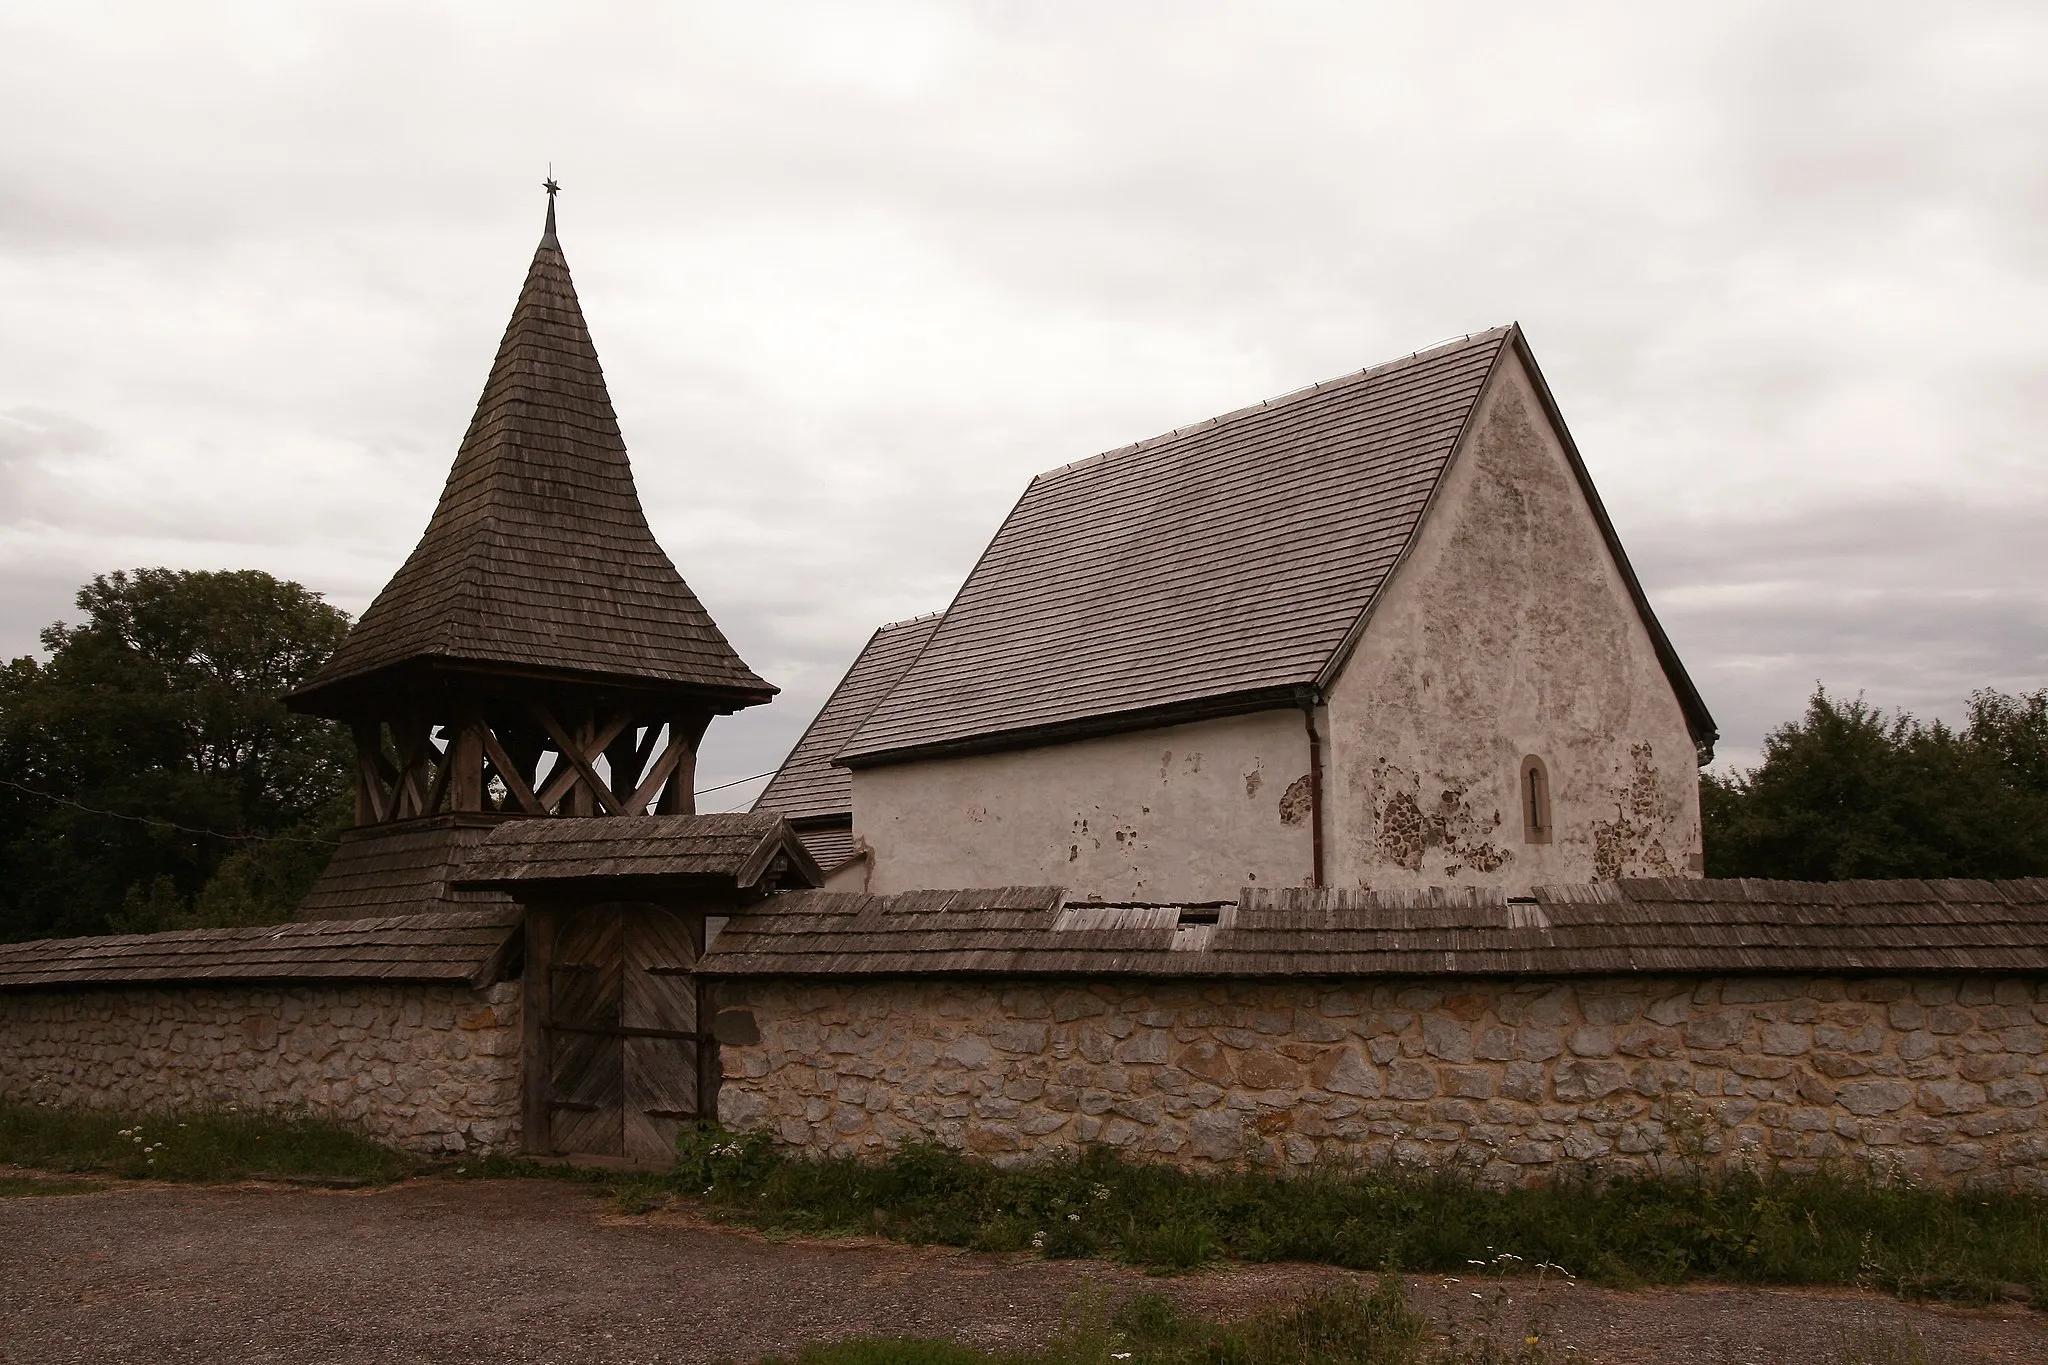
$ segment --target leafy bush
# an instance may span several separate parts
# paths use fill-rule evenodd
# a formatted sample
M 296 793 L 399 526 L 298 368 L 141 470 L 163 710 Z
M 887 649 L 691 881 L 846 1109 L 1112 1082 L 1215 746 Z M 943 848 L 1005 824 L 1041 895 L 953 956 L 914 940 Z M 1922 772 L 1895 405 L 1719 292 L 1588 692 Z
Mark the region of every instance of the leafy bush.
M 1849 878 L 1950 877 L 2004 878 L 2048 874 L 2048 689 L 2016 696 L 1981 690 L 1970 697 L 1968 722 L 1959 730 L 1871 707 L 1860 699 L 1840 701 L 1817 688 L 1801 719 L 1769 734 L 1759 767 L 1727 777 L 1703 774 L 1701 795 L 1708 875 L 1830 880 Z

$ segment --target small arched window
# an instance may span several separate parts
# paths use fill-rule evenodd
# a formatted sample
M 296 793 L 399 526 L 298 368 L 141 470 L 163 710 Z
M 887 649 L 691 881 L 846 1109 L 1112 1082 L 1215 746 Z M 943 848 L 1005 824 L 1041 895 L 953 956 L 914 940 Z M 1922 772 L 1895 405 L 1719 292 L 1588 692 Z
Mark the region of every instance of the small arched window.
M 1553 831 L 1550 780 L 1545 766 L 1540 758 L 1530 754 L 1520 764 L 1519 785 L 1524 818 L 1524 838 L 1527 843 L 1546 844 L 1551 842 Z

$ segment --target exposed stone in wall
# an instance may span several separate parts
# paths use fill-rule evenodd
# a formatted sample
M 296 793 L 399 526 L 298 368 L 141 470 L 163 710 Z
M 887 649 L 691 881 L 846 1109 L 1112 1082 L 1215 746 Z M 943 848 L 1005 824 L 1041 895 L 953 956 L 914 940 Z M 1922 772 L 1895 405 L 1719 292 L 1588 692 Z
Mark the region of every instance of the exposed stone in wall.
M 752 1013 L 760 1041 L 723 1047 L 722 1121 L 813 1153 L 869 1153 L 904 1138 L 930 1139 L 1009 1163 L 1090 1142 L 1191 1165 L 1247 1160 L 1282 1166 L 1350 1160 L 1468 1165 L 1492 1182 L 1527 1182 L 1581 1163 L 1638 1165 L 1736 1158 L 1806 1170 L 1824 1161 L 1866 1163 L 1932 1182 L 1989 1181 L 2048 1189 L 2048 1125 L 2041 1124 L 2048 1051 L 2048 978 L 1750 979 L 1422 980 L 1367 983 L 732 983 L 721 986 L 722 1008 Z
M 145 988 L 0 994 L 0 1098 L 12 1102 L 54 1101 L 67 1107 L 139 1110 L 188 1105 L 275 1109 L 296 1107 L 354 1123 L 381 1141 L 418 1151 L 461 1152 L 517 1145 L 520 1108 L 520 1011 L 518 982 L 476 991 L 453 985 L 309 985 Z

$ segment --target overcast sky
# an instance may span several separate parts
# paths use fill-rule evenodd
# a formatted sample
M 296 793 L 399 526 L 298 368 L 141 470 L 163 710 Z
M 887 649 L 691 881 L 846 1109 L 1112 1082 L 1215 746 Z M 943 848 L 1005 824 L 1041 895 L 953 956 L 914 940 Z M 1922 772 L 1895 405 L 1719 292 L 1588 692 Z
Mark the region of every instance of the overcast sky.
M 1971 688 L 2048 686 L 2048 5 L 1021 4 L 124 5 L 0 4 L 0 654 L 24 654 L 90 575 L 118 567 L 267 568 L 359 613 L 420 534 L 460 439 L 539 234 L 548 164 L 562 182 L 561 231 L 656 533 L 748 662 L 785 690 L 776 704 L 713 726 L 699 778 L 708 785 L 772 768 L 875 623 L 942 607 L 1032 473 L 1492 324 L 1522 321 L 1654 603 L 1741 762 L 1818 682 L 1881 703 L 1954 718 Z

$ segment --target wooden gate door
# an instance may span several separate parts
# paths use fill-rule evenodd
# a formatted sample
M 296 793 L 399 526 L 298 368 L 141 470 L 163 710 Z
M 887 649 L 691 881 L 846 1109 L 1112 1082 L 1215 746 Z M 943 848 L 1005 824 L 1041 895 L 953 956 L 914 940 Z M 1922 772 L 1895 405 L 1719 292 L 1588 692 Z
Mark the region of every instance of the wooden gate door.
M 672 1158 L 681 1123 L 698 1117 L 707 1049 L 700 1029 L 695 965 L 701 921 L 651 904 L 607 904 L 561 912 L 546 970 L 545 1073 L 548 1149 L 556 1153 L 615 1156 L 659 1162 Z

